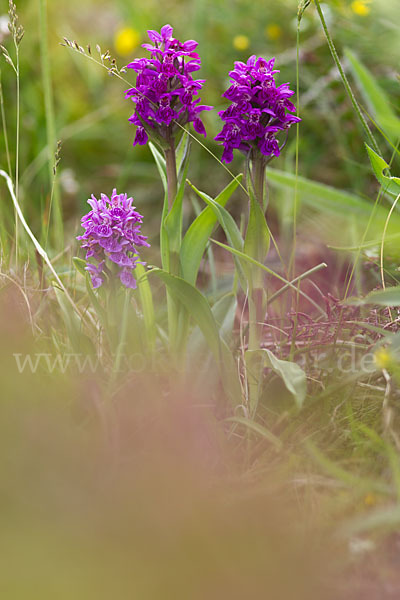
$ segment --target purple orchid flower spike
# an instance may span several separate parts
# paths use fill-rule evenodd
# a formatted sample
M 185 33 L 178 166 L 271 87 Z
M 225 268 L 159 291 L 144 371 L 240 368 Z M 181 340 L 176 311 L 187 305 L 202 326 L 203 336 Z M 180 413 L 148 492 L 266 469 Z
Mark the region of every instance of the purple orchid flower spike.
M 234 70 L 230 72 L 231 84 L 223 96 L 232 102 L 226 109 L 218 113 L 225 124 L 215 140 L 222 142 L 224 149 L 221 161 L 229 163 L 233 160 L 233 150 L 238 149 L 253 160 L 260 159 L 266 160 L 274 156 L 278 156 L 286 140 L 279 143 L 277 137 L 282 132 L 289 129 L 292 124 L 299 122 L 300 118 L 290 113 L 296 112 L 296 107 L 289 99 L 294 93 L 289 87 L 288 82 L 276 87 L 275 74 L 280 72 L 274 68 L 275 59 L 267 60 L 253 55 L 245 63 L 239 61 L 235 62 Z
M 212 107 L 199 104 L 200 100 L 199 95 L 205 80 L 193 78 L 192 74 L 201 68 L 200 56 L 195 52 L 198 44 L 195 40 L 189 40 L 182 42 L 173 37 L 173 28 L 169 25 L 165 25 L 160 32 L 149 30 L 148 34 L 151 42 L 142 46 L 151 53 L 151 58 L 141 58 L 133 61 L 127 66 L 137 72 L 136 86 L 126 91 L 126 97 L 131 99 L 135 104 L 135 111 L 130 120 L 137 128 L 134 144 L 145 145 L 148 140 L 153 138 L 162 144 L 163 140 L 169 144 L 187 123 L 193 123 L 194 130 L 203 135 L 207 134 L 199 113 L 211 109 Z
M 82 218 L 81 223 L 86 232 L 76 238 L 81 242 L 81 247 L 85 249 L 87 262 L 86 269 L 90 275 L 93 287 L 98 288 L 104 283 L 107 277 L 119 277 L 120 282 L 126 287 L 133 289 L 137 286 L 132 273 L 139 261 L 139 248 L 150 246 L 146 237 L 141 234 L 141 226 L 143 218 L 133 207 L 133 198 L 128 198 L 127 194 L 118 194 L 114 188 L 111 198 L 102 193 L 99 201 L 94 195 L 88 200 L 91 210 Z M 95 260 L 96 264 L 89 262 L 90 258 Z

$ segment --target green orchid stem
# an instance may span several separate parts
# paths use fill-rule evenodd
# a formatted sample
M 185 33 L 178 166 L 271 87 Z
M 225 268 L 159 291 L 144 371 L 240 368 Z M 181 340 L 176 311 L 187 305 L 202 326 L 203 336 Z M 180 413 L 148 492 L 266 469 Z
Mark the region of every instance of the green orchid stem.
M 262 156 L 252 161 L 252 171 L 251 173 L 253 189 L 254 189 L 254 194 L 260 205 L 264 211 L 266 210 L 265 193 L 265 179 L 266 163 Z
M 177 193 L 177 189 L 178 185 L 177 176 L 176 157 L 174 138 L 170 135 L 168 135 L 168 140 L 170 147 L 165 150 L 166 168 L 167 175 L 168 195 L 168 205 L 170 211 L 171 209 Z
M 263 276 L 259 269 L 252 269 L 249 284 L 249 296 L 248 300 L 249 314 L 249 333 L 248 350 L 252 352 L 260 350 L 262 338 L 263 324 L 266 308 L 266 296 L 263 283 Z M 255 216 L 260 209 L 256 209 L 258 203 L 263 213 L 265 213 L 266 207 L 266 197 L 265 193 L 266 185 L 265 177 L 266 165 L 266 160 L 262 156 L 258 156 L 251 161 L 250 175 L 251 179 L 250 183 L 257 204 L 249 202 L 249 211 L 255 210 Z M 262 374 L 262 367 L 261 360 L 255 359 L 254 356 L 248 364 L 248 394 L 250 411 L 251 417 L 255 414 L 258 405 L 260 382 Z M 262 249 L 263 245 L 261 241 L 257 239 L 255 244 L 256 252 L 252 258 L 263 262 L 266 257 Z M 251 215 L 248 216 L 250 221 Z
M 248 400 L 250 416 L 252 418 L 256 414 L 259 398 L 259 386 L 261 375 L 261 359 L 255 358 L 253 352 L 260 350 L 262 328 L 260 325 L 261 321 L 259 320 L 260 304 L 259 300 L 264 290 L 250 288 L 248 300 L 249 320 L 249 333 L 248 350 L 250 353 L 250 360 L 246 360 L 246 364 L 248 391 Z
M 175 144 L 173 136 L 168 131 L 167 140 L 169 144 L 169 148 L 165 150 L 166 169 L 167 181 L 168 207 L 168 212 L 171 210 L 177 194 L 178 184 Z M 170 348 L 175 358 L 178 362 L 179 352 L 179 306 L 167 289 L 168 331 L 169 329 Z M 168 253 L 168 272 L 172 275 L 179 275 L 179 258 L 169 250 Z

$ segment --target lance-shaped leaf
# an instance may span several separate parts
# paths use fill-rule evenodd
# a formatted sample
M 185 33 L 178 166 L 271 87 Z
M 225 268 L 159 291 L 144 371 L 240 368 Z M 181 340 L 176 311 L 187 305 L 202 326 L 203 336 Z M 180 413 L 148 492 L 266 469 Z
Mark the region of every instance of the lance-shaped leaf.
M 349 298 L 347 303 L 354 305 L 358 305 L 373 304 L 381 306 L 386 306 L 391 307 L 400 306 L 400 286 L 395 286 L 384 289 L 370 292 L 365 298 Z
M 232 332 L 237 303 L 236 299 L 236 295 L 231 292 L 221 297 L 212 307 L 211 310 L 218 327 L 220 336 L 224 339 L 228 340 Z M 191 334 L 189 341 L 189 352 L 198 353 L 204 352 L 205 348 L 204 343 L 204 339 L 201 335 L 201 331 L 199 327 L 196 327 Z
M 273 370 L 282 380 L 287 389 L 292 395 L 298 408 L 302 408 L 306 394 L 307 382 L 305 373 L 300 366 L 293 362 L 279 359 L 268 349 L 259 349 L 261 350 L 250 351 L 246 352 L 246 355 L 262 356 L 264 366 Z
M 389 170 L 389 166 L 381 156 L 380 156 L 366 144 L 366 148 L 368 153 L 372 168 L 377 179 L 382 186 L 384 191 L 392 195 L 396 196 L 400 194 L 400 177 L 394 177 L 384 174 L 384 170 Z
M 203 254 L 210 236 L 211 235 L 218 220 L 215 211 L 211 206 L 207 206 L 196 218 L 192 223 L 185 235 L 182 243 L 180 256 L 182 273 L 183 278 L 191 283 L 195 283 Z M 232 180 L 215 199 L 215 203 L 225 208 L 225 206 L 242 179 L 242 173 Z
M 227 210 L 208 195 L 198 189 L 189 182 L 193 190 L 198 194 L 200 198 L 210 206 L 223 230 L 230 246 L 239 251 L 239 256 L 243 248 L 244 242 L 241 234 L 233 218 Z M 235 261 L 236 268 L 240 282 L 244 292 L 247 292 L 248 269 L 244 263 L 238 259 L 236 254 Z
M 161 269 L 156 268 L 148 272 L 160 278 L 165 284 L 168 290 L 175 301 L 182 303 L 187 311 L 199 327 L 203 334 L 213 355 L 219 366 L 224 387 L 231 400 L 235 405 L 241 403 L 241 390 L 236 367 L 232 354 L 225 343 L 220 337 L 217 324 L 207 300 L 202 293 L 193 286 L 181 278 L 173 275 Z

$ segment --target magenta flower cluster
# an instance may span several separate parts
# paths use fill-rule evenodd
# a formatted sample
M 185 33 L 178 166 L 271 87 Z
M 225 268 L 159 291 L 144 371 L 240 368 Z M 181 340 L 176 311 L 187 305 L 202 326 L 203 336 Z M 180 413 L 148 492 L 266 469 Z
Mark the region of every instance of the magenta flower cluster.
M 277 135 L 288 128 L 293 124 L 301 120 L 297 116 L 290 114 L 296 111 L 296 107 L 289 99 L 294 93 L 287 82 L 277 87 L 274 75 L 280 71 L 274 70 L 274 59 L 267 61 L 263 58 L 253 55 L 248 59 L 247 63 L 235 62 L 234 70 L 229 74 L 232 81 L 230 86 L 223 96 L 231 101 L 230 107 L 218 113 L 225 123 L 222 130 L 215 139 L 224 145 L 222 160 L 227 163 L 231 162 L 233 158 L 233 149 L 238 149 L 253 159 L 261 155 L 267 157 L 279 155 L 282 148 L 277 139 Z
M 137 73 L 136 86 L 126 91 L 126 97 L 131 98 L 135 104 L 135 111 L 130 120 L 137 128 L 134 144 L 144 145 L 153 133 L 165 139 L 178 131 L 179 125 L 184 126 L 188 123 L 193 123 L 194 128 L 198 133 L 206 135 L 205 127 L 199 115 L 203 111 L 212 109 L 214 107 L 198 104 L 202 101 L 198 96 L 205 80 L 193 78 L 192 74 L 200 69 L 201 63 L 199 56 L 195 51 L 198 44 L 195 40 L 189 40 L 183 43 L 173 37 L 173 28 L 169 25 L 165 25 L 159 33 L 150 29 L 148 33 L 151 43 L 142 46 L 151 52 L 151 58 L 138 58 L 126 66 Z
M 136 281 L 132 273 L 139 261 L 138 249 L 143 246 L 150 247 L 146 237 L 141 234 L 142 215 L 138 213 L 132 205 L 134 198 L 128 198 L 127 194 L 117 194 L 116 189 L 114 189 L 110 199 L 103 193 L 99 201 L 92 195 L 88 202 L 92 209 L 81 220 L 82 226 L 85 230 L 84 234 L 76 238 L 82 242 L 81 246 L 86 250 L 87 270 L 91 277 L 93 287 L 98 288 L 104 283 L 105 277 L 112 278 L 116 276 L 120 278 L 121 283 L 128 288 L 136 288 Z M 95 264 L 88 261 L 93 258 Z

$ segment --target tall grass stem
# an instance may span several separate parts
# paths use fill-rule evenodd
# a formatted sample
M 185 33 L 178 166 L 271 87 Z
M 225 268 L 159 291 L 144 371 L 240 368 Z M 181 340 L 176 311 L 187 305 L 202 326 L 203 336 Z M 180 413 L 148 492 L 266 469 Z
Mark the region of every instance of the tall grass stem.
M 39 0 L 40 6 L 40 39 L 42 80 L 44 93 L 46 121 L 47 148 L 48 156 L 49 181 L 52 188 L 49 208 L 48 221 L 50 221 L 52 211 L 54 215 L 54 220 L 56 247 L 63 247 L 63 223 L 61 202 L 59 189 L 53 170 L 54 153 L 56 148 L 56 131 L 54 111 L 54 104 L 48 42 L 47 0 Z
M 321 8 L 319 0 L 314 0 L 321 23 L 323 29 L 325 34 L 330 51 L 340 74 L 345 89 L 352 103 L 354 109 L 357 115 L 374 150 L 381 156 L 381 153 L 376 141 L 359 106 L 355 96 L 352 90 L 340 60 L 331 36 L 329 32 L 323 12 Z
M 16 112 L 17 110 L 16 119 L 16 142 L 15 165 L 15 195 L 18 202 L 19 202 L 19 152 L 20 130 L 20 76 L 19 53 L 19 46 L 14 37 L 16 52 Z M 16 266 L 18 265 L 19 255 L 19 221 L 17 213 L 15 211 L 15 250 Z
M 10 156 L 8 139 L 7 126 L 5 111 L 4 104 L 4 100 L 2 84 L 1 75 L 1 68 L 0 70 L 0 104 L 2 124 L 5 146 L 7 162 L 8 171 L 10 176 L 12 175 L 11 161 Z

